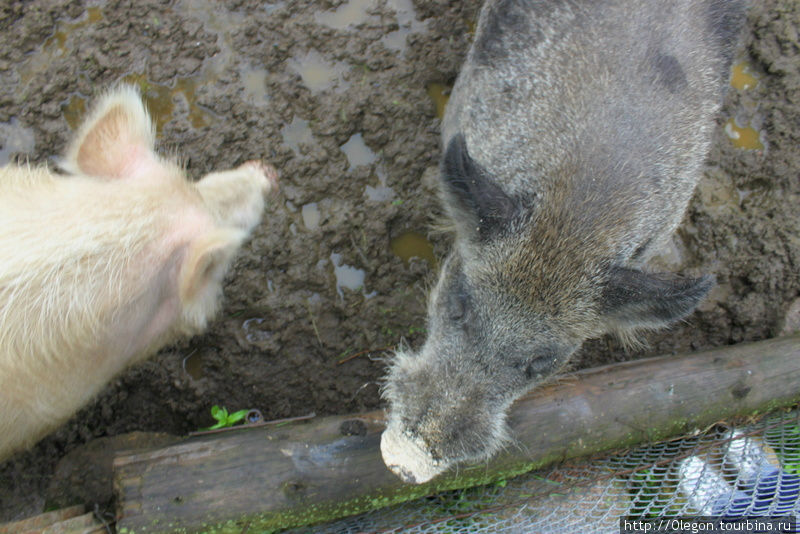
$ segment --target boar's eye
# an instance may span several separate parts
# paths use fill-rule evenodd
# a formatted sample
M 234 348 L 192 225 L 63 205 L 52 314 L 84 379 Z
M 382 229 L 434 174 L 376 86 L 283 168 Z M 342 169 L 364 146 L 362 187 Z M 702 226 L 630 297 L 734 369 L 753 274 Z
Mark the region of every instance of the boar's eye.
M 559 358 L 555 352 L 547 351 L 538 351 L 538 354 L 525 360 L 517 367 L 524 370 L 525 378 L 529 380 L 546 377 L 552 374 L 553 370 L 556 366 Z
M 529 362 L 525 369 L 525 377 L 529 380 L 542 377 L 552 365 L 552 360 L 543 357 L 539 357 Z

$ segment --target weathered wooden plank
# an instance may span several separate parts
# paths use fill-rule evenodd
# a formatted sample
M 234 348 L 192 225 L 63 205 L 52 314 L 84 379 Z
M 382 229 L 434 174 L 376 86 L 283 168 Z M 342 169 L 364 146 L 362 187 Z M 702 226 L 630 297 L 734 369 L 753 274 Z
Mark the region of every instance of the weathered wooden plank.
M 0 534 L 93 534 L 107 531 L 105 527 L 95 519 L 93 513 L 84 513 L 84 505 L 78 505 L 45 513 L 26 519 L 0 525 Z
M 98 534 L 107 532 L 106 528 L 97 521 L 92 513 L 88 513 L 77 517 L 72 518 L 59 522 L 55 523 L 41 530 L 41 534 Z
M 444 490 L 472 486 L 511 476 L 560 460 L 670 437 L 735 416 L 762 412 L 794 403 L 800 398 L 800 335 L 677 356 L 666 356 L 612 365 L 579 372 L 521 399 L 513 406 L 509 420 L 520 447 L 512 447 L 488 463 L 460 469 L 420 486 L 405 485 L 384 467 L 378 448 L 384 420 L 381 412 L 350 416 L 328 417 L 276 428 L 266 427 L 193 438 L 166 448 L 120 456 L 115 462 L 115 483 L 121 514 L 119 533 L 176 531 L 239 532 L 307 524 L 381 507 Z

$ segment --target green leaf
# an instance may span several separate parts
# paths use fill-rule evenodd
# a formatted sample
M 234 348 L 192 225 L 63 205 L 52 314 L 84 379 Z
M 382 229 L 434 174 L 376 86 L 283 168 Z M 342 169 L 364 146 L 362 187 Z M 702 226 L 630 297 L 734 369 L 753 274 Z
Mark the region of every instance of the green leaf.
M 212 417 L 218 422 L 210 427 L 202 428 L 203 431 L 230 427 L 244 420 L 249 412 L 247 409 L 238 411 L 230 414 L 226 408 L 217 405 L 213 405 L 210 411 Z
M 227 418 L 227 410 L 223 407 L 222 409 L 217 405 L 213 405 L 211 408 L 211 416 L 216 420 L 222 422 Z
M 229 415 L 227 421 L 230 426 L 244 419 L 249 411 L 250 410 L 241 410 L 236 412 Z

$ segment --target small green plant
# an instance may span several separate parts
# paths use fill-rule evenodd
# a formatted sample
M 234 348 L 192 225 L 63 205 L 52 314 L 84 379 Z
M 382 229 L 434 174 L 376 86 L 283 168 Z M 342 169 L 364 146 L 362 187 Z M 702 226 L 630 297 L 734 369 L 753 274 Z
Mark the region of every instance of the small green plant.
M 231 427 L 244 420 L 249 410 L 241 410 L 230 414 L 225 407 L 220 407 L 214 404 L 211 408 L 211 416 L 218 422 L 210 427 L 201 430 L 213 430 L 223 428 Z

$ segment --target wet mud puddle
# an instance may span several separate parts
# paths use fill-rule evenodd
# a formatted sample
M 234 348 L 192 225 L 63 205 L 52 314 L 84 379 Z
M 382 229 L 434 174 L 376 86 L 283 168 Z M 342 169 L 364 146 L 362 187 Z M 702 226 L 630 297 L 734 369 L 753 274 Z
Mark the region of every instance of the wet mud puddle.
M 760 121 L 757 111 L 758 103 L 751 98 L 743 98 L 743 109 L 734 117 L 728 118 L 723 129 L 733 145 L 738 148 L 752 150 L 761 150 L 765 149 L 764 134 L 757 126 Z M 745 94 L 757 87 L 758 83 L 758 78 L 751 70 L 749 65 L 745 62 L 739 62 L 732 67 L 730 84 L 733 89 Z

